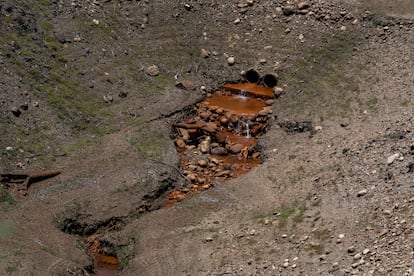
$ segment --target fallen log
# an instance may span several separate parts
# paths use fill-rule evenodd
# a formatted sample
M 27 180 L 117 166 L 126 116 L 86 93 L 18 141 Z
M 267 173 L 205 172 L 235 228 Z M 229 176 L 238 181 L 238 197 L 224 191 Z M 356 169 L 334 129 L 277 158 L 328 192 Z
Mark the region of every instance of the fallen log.
M 21 194 L 26 195 L 27 195 L 27 191 L 30 185 L 33 183 L 49 178 L 59 175 L 62 171 L 60 170 L 46 170 L 48 171 L 43 171 L 35 173 L 27 174 L 0 174 L 0 182 L 12 184 L 18 184 L 22 187 L 18 187 L 17 189 Z

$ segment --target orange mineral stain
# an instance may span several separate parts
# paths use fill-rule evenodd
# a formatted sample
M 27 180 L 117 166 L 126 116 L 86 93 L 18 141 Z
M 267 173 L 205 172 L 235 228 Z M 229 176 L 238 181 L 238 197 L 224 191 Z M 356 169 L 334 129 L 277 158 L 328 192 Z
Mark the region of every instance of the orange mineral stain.
M 112 256 L 108 256 L 103 254 L 98 253 L 94 253 L 94 271 L 96 276 L 119 276 L 118 269 L 119 262 L 118 259 Z
M 253 115 L 258 113 L 267 105 L 263 102 L 255 98 L 250 98 L 246 96 L 232 94 L 228 95 L 217 92 L 203 102 L 209 106 L 212 106 L 220 108 L 233 114 L 242 115 Z
M 186 183 L 183 188 L 170 191 L 166 198 L 168 202 L 165 207 L 169 208 L 189 195 L 210 188 L 216 180 L 220 182 L 241 176 L 262 163 L 261 155 L 257 146 L 257 138 L 265 132 L 267 125 L 267 120 L 271 110 L 266 101 L 273 98 L 273 90 L 253 83 L 246 83 L 242 84 L 227 84 L 210 96 L 195 106 L 193 112 L 181 121 L 172 123 L 176 134 L 173 138 L 180 156 L 180 164 Z

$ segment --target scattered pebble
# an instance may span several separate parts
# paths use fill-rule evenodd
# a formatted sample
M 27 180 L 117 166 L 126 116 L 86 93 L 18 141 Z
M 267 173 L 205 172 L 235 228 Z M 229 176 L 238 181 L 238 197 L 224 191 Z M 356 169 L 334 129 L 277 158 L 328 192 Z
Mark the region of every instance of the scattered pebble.
M 21 115 L 21 111 L 20 109 L 16 107 L 12 107 L 11 110 L 12 114 L 17 117 L 19 117 Z
M 362 189 L 364 190 L 360 190 L 357 194 L 358 198 L 359 197 L 366 195 L 368 191 L 366 190 L 368 189 Z
M 387 158 L 387 164 L 389 165 L 393 163 L 400 155 L 397 153 L 396 153 L 392 155 Z
M 370 249 L 366 248 L 367 249 L 364 249 L 362 253 L 364 254 L 362 255 L 366 255 L 370 253 Z
M 354 246 L 351 246 L 347 248 L 347 252 L 352 254 L 352 252 L 353 254 L 356 250 Z
M 200 51 L 200 56 L 203 58 L 208 58 L 210 54 L 209 53 L 206 49 L 202 48 Z
M 232 56 L 231 56 L 227 58 L 227 61 L 228 65 L 229 65 L 231 66 L 235 64 L 235 58 Z
M 148 75 L 153 76 L 158 76 L 160 72 L 158 66 L 154 65 L 150 65 L 152 66 L 147 67 L 146 71 Z

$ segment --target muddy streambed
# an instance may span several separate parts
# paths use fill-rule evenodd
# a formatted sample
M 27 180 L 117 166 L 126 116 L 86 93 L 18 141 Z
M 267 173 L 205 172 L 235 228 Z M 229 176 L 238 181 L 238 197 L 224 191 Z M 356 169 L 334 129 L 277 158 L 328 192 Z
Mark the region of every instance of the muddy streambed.
M 250 83 L 242 83 L 240 84 L 226 84 L 201 102 L 195 105 L 193 109 L 185 115 L 185 118 L 172 124 L 172 134 L 180 160 L 180 167 L 182 175 L 186 181 L 182 187 L 176 187 L 166 193 L 167 203 L 164 207 L 169 208 L 189 195 L 212 187 L 216 183 L 241 176 L 262 163 L 260 148 L 257 143 L 257 138 L 266 132 L 268 116 L 272 111 L 271 106 L 273 102 L 273 89 Z M 98 276 L 118 275 L 119 265 L 117 258 L 107 252 L 107 247 L 101 243 L 98 235 L 95 234 L 87 238 L 86 243 L 93 260 L 92 273 Z
M 168 196 L 170 206 L 184 198 L 189 194 L 209 188 L 216 183 L 240 176 L 262 163 L 260 148 L 257 143 L 257 138 L 266 132 L 268 116 L 272 111 L 271 107 L 274 97 L 272 88 L 252 83 L 240 83 L 238 84 L 226 84 L 195 106 L 191 113 L 181 121 L 173 123 L 173 137 L 177 150 L 180 155 L 180 163 L 183 174 L 188 182 L 183 188 L 173 190 Z

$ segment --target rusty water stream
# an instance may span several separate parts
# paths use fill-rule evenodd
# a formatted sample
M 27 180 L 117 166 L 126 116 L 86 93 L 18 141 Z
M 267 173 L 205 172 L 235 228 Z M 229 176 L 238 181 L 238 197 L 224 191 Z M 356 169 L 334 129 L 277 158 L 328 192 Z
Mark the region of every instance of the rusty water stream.
M 193 112 L 180 122 L 175 122 L 173 126 L 175 132 L 174 137 L 177 150 L 180 154 L 181 168 L 184 174 L 190 183 L 183 188 L 174 190 L 168 194 L 168 208 L 184 198 L 189 194 L 210 188 L 215 181 L 223 181 L 240 176 L 262 163 L 260 150 L 255 139 L 266 132 L 268 114 L 272 112 L 270 105 L 273 103 L 273 88 L 264 87 L 254 83 L 240 83 L 238 84 L 226 84 L 210 96 L 195 106 Z
M 108 254 L 107 250 L 108 249 L 101 245 L 100 236 L 96 234 L 90 236 L 86 239 L 86 243 L 93 260 L 93 272 L 95 276 L 119 276 L 119 262 L 117 258 Z
M 170 191 L 167 196 L 168 201 L 165 208 L 172 206 L 189 195 L 210 188 L 215 181 L 223 181 L 241 176 L 262 163 L 260 150 L 255 139 L 266 132 L 268 115 L 272 111 L 270 106 L 273 102 L 273 88 L 264 87 L 254 83 L 242 83 L 240 84 L 227 84 L 207 98 L 196 105 L 193 111 L 183 121 L 173 123 L 175 145 L 180 155 L 180 163 L 182 171 L 188 181 L 187 185 L 181 188 Z M 91 235 L 86 241 L 93 260 L 93 273 L 97 276 L 119 276 L 119 263 L 117 258 L 107 253 L 106 248 L 101 245 L 98 235 Z

